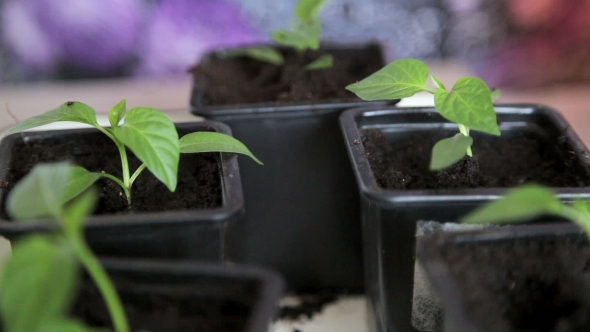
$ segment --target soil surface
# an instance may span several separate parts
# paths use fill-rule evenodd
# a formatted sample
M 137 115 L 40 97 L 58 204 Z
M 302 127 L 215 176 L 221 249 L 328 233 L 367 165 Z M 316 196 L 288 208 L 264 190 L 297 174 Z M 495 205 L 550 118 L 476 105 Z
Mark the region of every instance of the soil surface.
M 254 303 L 258 300 L 257 288 L 245 282 L 244 286 L 232 285 L 232 293 L 222 290 L 212 292 L 210 288 L 204 291 L 214 295 L 203 295 L 194 284 L 190 286 L 192 291 L 187 290 L 174 292 L 178 294 L 150 294 L 144 291 L 119 291 L 132 331 L 169 332 L 185 331 L 190 332 L 240 332 L 245 330 L 253 308 Z M 112 328 L 112 323 L 103 300 L 93 285 L 83 285 L 73 310 L 73 314 L 83 320 L 91 326 Z M 172 284 L 167 286 L 173 289 L 178 287 Z M 191 296 L 190 292 L 200 294 Z M 201 287 L 213 287 L 205 284 Z
M 590 331 L 590 247 L 582 234 L 578 237 L 540 241 L 524 240 L 517 242 L 467 244 L 438 246 L 436 242 L 441 238 L 436 236 L 420 243 L 420 250 L 429 258 L 448 266 L 463 299 L 469 317 L 487 332 L 522 332 L 526 331 L 547 332 L 575 332 Z
M 344 88 L 348 85 L 363 79 L 384 66 L 384 62 L 379 48 L 375 47 L 348 51 L 307 51 L 302 54 L 297 54 L 291 50 L 283 51 L 285 63 L 279 66 L 242 56 L 222 58 L 213 56 L 190 70 L 197 81 L 203 81 L 206 86 L 203 97 L 203 105 L 221 105 L 244 104 L 270 102 L 311 101 L 336 99 L 353 100 L 359 99 L 352 93 Z M 305 71 L 303 67 L 326 53 L 332 54 L 334 58 L 333 67 L 320 70 Z
M 165 185 L 158 180 L 146 168 L 134 183 L 132 189 L 132 205 L 128 206 L 125 196 L 120 186 L 110 179 L 100 179 L 97 186 L 101 189 L 99 202 L 95 214 L 131 213 L 149 211 L 168 211 L 194 209 L 201 209 L 219 206 L 222 204 L 221 182 L 216 154 L 210 153 L 202 154 L 181 154 L 178 176 L 179 181 L 175 193 L 170 192 Z M 9 167 L 11 176 L 4 185 L 6 193 L 38 163 L 43 162 L 69 161 L 76 165 L 82 166 L 93 172 L 105 172 L 122 178 L 121 161 L 116 145 L 103 134 L 98 132 L 84 135 L 71 135 L 64 139 L 45 139 L 28 142 L 18 141 L 13 150 L 13 157 Z M 128 150 L 131 174 L 140 165 L 140 161 Z M 1 198 L 5 201 L 7 195 Z
M 590 178 L 583 170 L 571 148 L 563 139 L 551 140 L 532 131 L 512 132 L 499 137 L 474 133 L 473 158 L 466 157 L 449 168 L 439 171 L 429 171 L 429 166 L 432 147 L 440 139 L 451 137 L 454 133 L 443 131 L 433 132 L 419 131 L 408 133 L 402 138 L 389 142 L 383 132 L 373 129 L 363 132 L 362 142 L 373 172 L 380 187 L 388 189 L 427 189 L 513 187 L 528 182 L 533 182 L 554 187 L 581 187 L 590 185 Z

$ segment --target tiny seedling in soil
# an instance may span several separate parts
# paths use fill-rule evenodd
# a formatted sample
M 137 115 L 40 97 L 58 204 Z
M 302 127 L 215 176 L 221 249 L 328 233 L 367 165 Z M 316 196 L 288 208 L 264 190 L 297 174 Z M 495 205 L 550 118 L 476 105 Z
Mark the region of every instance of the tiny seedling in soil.
M 346 87 L 360 98 L 367 101 L 388 100 L 410 97 L 419 92 L 426 91 L 434 95 L 435 106 L 438 112 L 446 119 L 457 124 L 460 132 L 452 137 L 440 140 L 433 147 L 430 166 L 430 170 L 440 170 L 448 167 L 456 163 L 466 155 L 471 157 L 473 140 L 470 135 L 470 129 L 498 136 L 501 135 L 492 101 L 493 95 L 486 83 L 477 77 L 465 77 L 458 80 L 453 87 L 451 91 L 447 91 L 443 83 L 433 75 L 430 76 L 435 89 L 430 89 L 427 84 L 430 69 L 422 62 L 415 59 L 402 59 L 393 62 L 364 79 Z
M 87 187 L 77 179 L 77 168 L 67 163 L 37 164 L 30 173 L 18 183 L 7 198 L 7 210 L 11 217 L 23 223 L 30 219 L 49 217 L 57 221 L 58 232 L 25 236 L 13 245 L 12 256 L 5 264 L 0 284 L 0 313 L 4 332 L 35 332 L 44 331 L 81 332 L 98 331 L 68 316 L 69 311 L 81 280 L 80 265 L 82 265 L 96 285 L 106 304 L 116 332 L 129 332 L 129 327 L 122 303 L 110 278 L 86 243 L 83 232 L 85 218 L 94 210 L 98 194 L 94 187 Z
M 321 23 L 319 17 L 319 13 L 327 0 L 299 0 L 295 9 L 295 17 L 290 30 L 282 29 L 277 30 L 272 33 L 272 37 L 278 44 L 295 49 L 298 53 L 302 53 L 307 50 L 318 50 L 320 45 Z M 247 47 L 227 52 L 227 56 L 247 56 L 254 59 L 270 63 L 276 65 L 282 65 L 284 61 L 283 55 L 275 49 L 270 47 L 261 46 L 259 47 Z M 333 56 L 329 54 L 325 54 L 308 64 L 304 66 L 304 70 L 318 70 L 332 67 L 333 63 Z
M 197 132 L 186 135 L 179 139 L 173 122 L 162 111 L 147 107 L 136 107 L 126 111 L 126 100 L 122 100 L 111 109 L 108 116 L 111 127 L 103 127 L 98 124 L 95 110 L 87 105 L 80 102 L 66 102 L 57 108 L 35 117 L 26 120 L 9 129 L 5 135 L 19 132 L 28 129 L 55 122 L 64 121 L 78 122 L 90 125 L 98 129 L 111 139 L 118 148 L 122 164 L 122 180 L 110 174 L 90 172 L 82 167 L 76 167 L 73 174 L 73 178 L 80 183 L 80 193 L 89 187 L 101 177 L 109 178 L 120 185 L 130 206 L 131 204 L 131 189 L 134 182 L 143 170 L 147 168 L 154 176 L 167 186 L 170 191 L 174 191 L 178 181 L 177 176 L 180 153 L 221 152 L 245 154 L 260 164 L 262 164 L 249 150 L 244 144 L 232 137 L 224 134 L 212 132 Z M 142 163 L 131 175 L 127 155 L 126 148 L 129 148 Z
M 561 202 L 557 197 L 554 192 L 547 188 L 536 184 L 528 184 L 512 190 L 503 197 L 479 208 L 462 218 L 460 222 L 475 224 L 475 223 L 492 224 L 521 223 L 543 215 L 552 215 L 562 217 L 571 221 L 579 225 L 586 233 L 590 239 L 590 202 L 586 202 L 579 200 L 575 201 L 572 205 L 567 205 Z

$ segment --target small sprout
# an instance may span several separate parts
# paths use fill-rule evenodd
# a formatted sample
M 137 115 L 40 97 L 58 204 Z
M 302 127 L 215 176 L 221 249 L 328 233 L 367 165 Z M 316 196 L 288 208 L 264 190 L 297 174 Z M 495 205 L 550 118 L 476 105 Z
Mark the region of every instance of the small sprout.
M 96 285 L 105 301 L 115 328 L 116 332 L 130 332 L 122 303 L 111 280 L 85 241 L 83 228 L 85 219 L 92 211 L 98 198 L 98 192 L 91 186 L 81 192 L 78 174 L 80 168 L 62 162 L 54 164 L 38 164 L 10 193 L 7 199 L 7 211 L 14 219 L 51 218 L 58 222 L 59 230 L 51 234 L 37 234 L 24 237 L 13 245 L 13 254 L 4 267 L 0 285 L 0 314 L 5 332 L 40 331 L 68 331 L 89 332 L 98 330 L 88 327 L 69 317 L 70 308 L 75 298 L 76 290 L 82 278 L 78 266 L 82 265 Z
M 271 35 L 274 41 L 283 46 L 295 49 L 298 53 L 302 53 L 307 50 L 318 50 L 320 45 L 321 25 L 319 14 L 327 0 L 299 0 L 295 9 L 295 17 L 290 29 L 281 29 L 274 31 Z M 247 56 L 254 59 L 270 63 L 276 65 L 281 65 L 285 62 L 282 54 L 273 48 L 255 46 L 242 48 L 228 52 L 227 56 Z M 334 58 L 330 55 L 325 55 L 304 66 L 304 70 L 318 70 L 332 67 Z
M 81 167 L 77 167 L 73 177 L 78 183 L 77 191 L 82 192 L 101 177 L 109 178 L 121 186 L 129 204 L 131 204 L 131 189 L 134 182 L 143 170 L 147 168 L 154 176 L 167 186 L 170 191 L 175 191 L 177 182 L 178 165 L 181 153 L 218 152 L 240 153 L 252 157 L 256 162 L 261 163 L 243 144 L 234 138 L 225 134 L 209 133 L 195 136 L 191 143 L 199 148 L 194 148 L 189 151 L 181 151 L 180 141 L 173 122 L 162 111 L 147 107 L 136 107 L 126 112 L 126 101 L 122 100 L 110 110 L 109 115 L 110 128 L 101 126 L 97 123 L 95 110 L 85 104 L 78 102 L 68 102 L 57 108 L 46 113 L 26 120 L 11 128 L 6 134 L 16 133 L 24 130 L 59 121 L 72 121 L 91 125 L 99 130 L 112 140 L 117 147 L 120 155 L 122 166 L 122 180 L 103 171 L 96 173 L 90 172 Z M 126 148 L 129 148 L 142 163 L 131 175 L 127 155 Z
M 452 165 L 467 155 L 472 156 L 471 148 L 473 141 L 469 134 L 471 129 L 494 135 L 500 135 L 490 89 L 481 79 L 474 77 L 465 77 L 458 80 L 449 92 L 443 83 L 432 74 L 430 78 L 435 88 L 434 90 L 427 86 L 429 71 L 428 67 L 421 61 L 414 59 L 401 59 L 391 63 L 359 82 L 350 85 L 345 87 L 364 100 L 389 100 L 410 97 L 419 92 L 425 91 L 434 95 L 435 107 L 441 115 L 448 120 L 457 124 L 460 133 L 451 138 L 441 140 L 433 147 L 430 166 L 430 170 L 440 170 Z
M 460 222 L 473 224 L 480 223 L 494 224 L 521 223 L 545 215 L 552 215 L 565 218 L 579 225 L 586 233 L 590 238 L 590 202 L 586 202 L 579 200 L 575 201 L 572 205 L 567 205 L 559 200 L 553 191 L 545 187 L 534 184 L 527 184 L 508 192 L 504 197 L 483 206 L 470 213 L 462 218 Z

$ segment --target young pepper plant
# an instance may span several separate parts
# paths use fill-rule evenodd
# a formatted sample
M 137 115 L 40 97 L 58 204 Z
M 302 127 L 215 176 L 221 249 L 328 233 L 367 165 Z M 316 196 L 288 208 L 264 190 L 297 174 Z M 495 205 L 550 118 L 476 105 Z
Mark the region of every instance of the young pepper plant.
M 320 45 L 321 23 L 319 16 L 320 11 L 328 0 L 299 0 L 295 9 L 295 18 L 290 30 L 284 29 L 280 29 L 272 32 L 272 37 L 278 44 L 295 49 L 299 54 L 307 50 L 318 50 Z M 231 56 L 246 56 L 276 65 L 282 65 L 284 61 L 283 55 L 275 49 L 270 47 L 261 46 L 259 47 L 247 47 L 227 52 Z M 304 70 L 318 70 L 332 67 L 333 63 L 333 55 L 326 54 L 304 66 Z
M 126 100 L 122 100 L 110 110 L 108 117 L 111 127 L 103 127 L 98 124 L 95 110 L 86 104 L 79 102 L 66 102 L 57 108 L 35 117 L 25 120 L 8 130 L 6 135 L 47 124 L 62 121 L 71 121 L 91 125 L 99 130 L 112 140 L 118 149 L 122 165 L 122 180 L 108 173 L 93 173 L 81 167 L 76 168 L 74 176 L 76 180 L 83 184 L 81 191 L 90 186 L 101 177 L 109 178 L 121 186 L 129 204 L 131 204 L 131 189 L 134 182 L 141 173 L 146 168 L 172 192 L 176 189 L 178 168 L 180 153 L 217 152 L 240 153 L 248 156 L 258 163 L 262 164 L 249 150 L 244 144 L 230 136 L 224 134 L 212 132 L 198 132 L 185 135 L 179 140 L 174 124 L 162 111 L 147 107 L 135 107 L 126 112 Z M 132 174 L 130 170 L 126 148 L 129 148 L 142 163 Z
M 579 200 L 575 201 L 572 205 L 567 205 L 559 200 L 553 191 L 545 187 L 535 184 L 527 184 L 510 191 L 503 197 L 479 208 L 462 218 L 460 222 L 475 224 L 475 223 L 494 224 L 517 223 L 524 222 L 543 215 L 552 215 L 562 217 L 571 221 L 579 225 L 590 238 L 590 202 L 586 202 Z
M 432 150 L 430 170 L 439 170 L 449 167 L 467 155 L 471 157 L 473 140 L 470 134 L 470 129 L 498 136 L 500 132 L 492 100 L 493 96 L 487 84 L 477 77 L 465 77 L 458 80 L 449 92 L 442 82 L 433 75 L 429 75 L 435 88 L 431 89 L 427 85 L 429 69 L 423 62 L 415 59 L 402 59 L 393 62 L 364 79 L 346 87 L 360 98 L 367 101 L 388 100 L 410 97 L 419 92 L 425 91 L 433 94 L 436 109 L 444 118 L 458 125 L 459 133 L 452 137 L 443 139 L 436 143 Z
M 7 332 L 35 332 L 44 331 L 81 332 L 98 331 L 68 317 L 69 309 L 75 298 L 77 287 L 81 278 L 79 265 L 83 266 L 97 287 L 105 301 L 116 332 L 129 332 L 129 327 L 121 301 L 111 280 L 96 257 L 85 242 L 83 232 L 84 220 L 93 210 L 99 194 L 93 187 L 80 191 L 84 186 L 76 177 L 76 168 L 66 162 L 53 164 L 38 164 L 9 194 L 6 204 L 8 214 L 19 222 L 25 222 L 29 219 L 48 217 L 58 221 L 58 231 L 53 233 L 30 235 L 20 240 L 13 245 L 12 255 L 5 265 L 0 283 L 0 314 L 2 318 L 3 330 Z

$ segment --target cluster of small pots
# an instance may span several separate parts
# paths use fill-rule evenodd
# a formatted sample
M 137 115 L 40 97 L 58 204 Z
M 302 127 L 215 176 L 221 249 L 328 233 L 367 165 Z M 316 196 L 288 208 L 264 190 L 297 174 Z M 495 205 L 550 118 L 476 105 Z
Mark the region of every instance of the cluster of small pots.
M 215 294 L 230 296 L 232 292 L 217 292 L 207 287 L 225 288 L 243 282 L 252 286 L 260 302 L 254 303 L 243 331 L 266 331 L 283 288 L 295 292 L 328 290 L 365 293 L 368 299 L 369 325 L 374 332 L 444 331 L 484 331 L 466 309 L 452 275 L 435 253 L 433 246 L 465 248 L 467 242 L 487 245 L 494 241 L 530 242 L 530 238 L 548 240 L 562 236 L 581 242 L 579 229 L 565 222 L 444 232 L 444 224 L 454 222 L 473 209 L 502 195 L 509 188 L 387 189 L 378 183 L 364 144 L 368 130 L 381 132 L 389 142 L 411 139 L 412 133 L 449 132 L 455 130 L 432 108 L 397 108 L 394 103 L 339 100 L 214 106 L 206 103 L 207 82 L 196 77 L 190 107 L 192 113 L 208 120 L 200 122 L 177 124 L 178 133 L 205 130 L 230 134 L 244 143 L 265 165 L 261 166 L 245 159 L 238 161 L 236 155 L 218 154 L 217 159 L 222 197 L 220 206 L 215 208 L 149 213 L 91 216 L 86 227 L 86 237 L 94 252 L 109 259 L 105 264 L 109 271 L 133 281 L 138 292 L 158 292 L 169 287 L 172 294 L 194 294 L 197 301 Z M 538 105 L 507 105 L 495 107 L 504 137 L 520 131 L 531 137 L 542 136 L 545 144 L 553 142 L 567 148 L 568 157 L 583 181 L 577 186 L 553 188 L 562 200 L 585 199 L 590 197 L 590 156 L 587 149 L 557 111 Z M 27 153 L 14 147 L 40 142 L 51 144 L 75 141 L 80 137 L 98 135 L 95 129 L 27 132 L 6 137 L 0 145 L 0 197 L 6 201 L 6 183 L 11 181 L 12 153 Z M 51 230 L 54 225 L 48 220 L 25 223 L 13 223 L 1 209 L 0 234 L 14 241 L 26 233 Z M 355 47 L 347 52 L 362 52 L 367 47 Z M 437 221 L 432 231 L 423 227 Z

